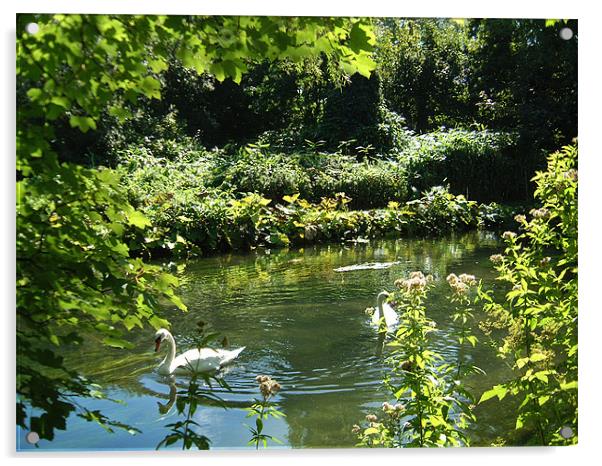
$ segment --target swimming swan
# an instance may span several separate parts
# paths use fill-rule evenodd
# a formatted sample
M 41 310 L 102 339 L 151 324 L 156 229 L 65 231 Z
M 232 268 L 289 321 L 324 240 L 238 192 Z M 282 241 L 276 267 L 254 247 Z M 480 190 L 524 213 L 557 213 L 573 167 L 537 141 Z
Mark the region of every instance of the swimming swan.
M 239 348 L 230 351 L 221 349 L 204 348 L 198 349 L 191 349 L 176 357 L 176 343 L 171 333 L 165 329 L 159 329 L 155 335 L 155 352 L 158 352 L 163 341 L 167 341 L 169 347 L 167 355 L 159 365 L 157 369 L 159 374 L 166 375 L 177 373 L 206 372 L 214 371 L 231 362 L 246 348 L 244 347 Z
M 394 326 L 398 325 L 399 319 L 397 314 L 390 305 L 383 301 L 389 296 L 389 292 L 383 291 L 377 297 L 377 308 L 372 317 L 372 324 L 379 327 L 381 319 L 384 315 L 384 321 L 386 330 L 392 330 Z

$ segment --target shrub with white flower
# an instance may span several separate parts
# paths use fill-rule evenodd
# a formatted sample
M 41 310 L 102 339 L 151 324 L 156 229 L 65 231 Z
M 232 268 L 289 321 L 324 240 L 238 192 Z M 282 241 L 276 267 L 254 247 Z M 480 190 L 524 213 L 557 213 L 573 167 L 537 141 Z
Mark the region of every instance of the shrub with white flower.
M 561 435 L 561 429 L 568 427 L 577 434 L 577 369 L 578 346 L 577 342 L 578 292 L 578 198 L 577 145 L 564 147 L 561 151 L 548 156 L 548 170 L 539 172 L 533 178 L 536 183 L 535 198 L 540 205 L 529 212 L 532 220 L 524 221 L 521 216 L 522 230 L 520 236 L 513 232 L 505 232 L 502 236 L 506 243 L 504 255 L 497 254 L 490 257 L 498 273 L 497 279 L 507 285 L 505 300 L 496 300 L 493 291 L 480 291 L 479 295 L 489 316 L 480 326 L 494 339 L 491 328 L 504 335 L 491 342 L 498 350 L 498 356 L 506 360 L 515 376 L 485 392 L 480 402 L 514 396 L 518 407 L 515 426 L 535 445 L 575 444 L 578 435 L 566 438 Z

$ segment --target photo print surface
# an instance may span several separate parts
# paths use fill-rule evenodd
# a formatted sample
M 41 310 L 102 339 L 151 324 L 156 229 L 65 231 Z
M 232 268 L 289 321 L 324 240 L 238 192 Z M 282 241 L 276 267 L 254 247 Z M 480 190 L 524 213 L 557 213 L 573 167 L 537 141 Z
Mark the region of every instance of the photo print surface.
M 573 445 L 577 443 L 577 167 L 577 21 L 552 19 L 394 18 L 17 14 L 17 44 L 16 419 L 18 451 L 81 450 L 368 448 Z

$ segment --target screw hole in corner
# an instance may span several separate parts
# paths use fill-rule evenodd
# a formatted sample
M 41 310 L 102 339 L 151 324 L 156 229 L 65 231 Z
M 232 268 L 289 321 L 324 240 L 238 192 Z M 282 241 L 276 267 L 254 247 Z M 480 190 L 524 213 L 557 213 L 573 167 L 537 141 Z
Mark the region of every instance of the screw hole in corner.
M 572 428 L 568 426 L 565 426 L 560 429 L 560 435 L 565 439 L 569 439 L 573 437 L 574 435 L 573 429 Z
M 33 22 L 32 23 L 28 23 L 25 27 L 26 32 L 33 35 L 37 33 L 39 30 L 39 26 L 37 23 Z
M 26 441 L 31 444 L 34 445 L 38 443 L 40 439 L 40 437 L 38 433 L 34 431 L 30 431 L 32 432 L 27 433 L 26 437 Z
M 573 29 L 567 28 L 569 27 L 564 27 L 559 31 L 559 35 L 561 39 L 569 41 L 573 36 L 574 34 L 572 30 Z

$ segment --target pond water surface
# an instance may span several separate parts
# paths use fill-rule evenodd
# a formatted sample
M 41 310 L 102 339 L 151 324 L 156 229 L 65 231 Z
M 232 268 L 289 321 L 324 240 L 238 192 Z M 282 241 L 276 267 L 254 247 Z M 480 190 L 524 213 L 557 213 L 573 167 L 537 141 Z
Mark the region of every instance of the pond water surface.
M 208 322 L 213 330 L 226 334 L 232 347 L 247 346 L 236 362 L 222 373 L 232 390 L 214 389 L 225 400 L 228 410 L 214 404 L 202 404 L 193 417 L 200 426 L 199 432 L 211 439 L 211 448 L 254 448 L 247 445 L 250 435 L 245 424 L 255 423 L 246 417 L 246 409 L 259 395 L 254 379 L 257 374 L 268 374 L 281 383 L 282 390 L 274 400 L 286 418 L 266 421 L 265 432 L 280 439 L 284 445 L 271 443 L 270 448 L 353 447 L 357 440 L 350 428 L 388 399 L 380 385 L 386 368 L 378 337 L 364 312 L 365 308 L 375 304 L 376 295 L 383 290 L 392 290 L 394 280 L 416 269 L 434 275 L 436 283 L 429 310 L 439 329 L 434 342 L 440 352 L 453 360 L 458 348 L 449 334 L 451 326 L 445 278 L 449 273 L 472 273 L 489 284 L 493 284 L 493 270 L 487 257 L 501 249 L 497 237 L 489 232 L 475 232 L 464 235 L 437 239 L 379 240 L 364 244 L 318 245 L 302 249 L 219 255 L 189 262 L 184 276 L 185 283 L 181 294 L 189 313 L 166 309 L 180 353 L 188 348 L 198 320 Z M 164 355 L 154 354 L 153 331 L 131 331 L 134 350 L 112 350 L 90 343 L 84 351 L 68 356 L 73 365 L 105 388 L 109 397 L 124 401 L 116 404 L 105 400 L 81 400 L 82 405 L 137 428 L 143 433 L 134 435 L 118 430 L 109 435 L 98 426 L 75 416 L 70 417 L 66 431 L 58 431 L 53 442 L 40 441 L 40 449 L 153 449 L 170 432 L 166 425 L 181 420 L 175 405 L 170 407 L 170 392 L 186 387 L 187 377 L 171 379 L 157 375 L 154 370 Z M 473 363 L 487 372 L 468 381 L 477 397 L 504 376 L 493 350 L 483 344 L 467 352 Z M 477 407 L 478 424 L 472 429 L 473 444 L 487 444 L 505 429 L 512 428 L 512 421 L 504 417 L 496 403 Z M 369 262 L 396 262 L 387 268 L 337 272 L 333 269 Z M 20 449 L 30 448 L 20 431 L 18 437 Z

